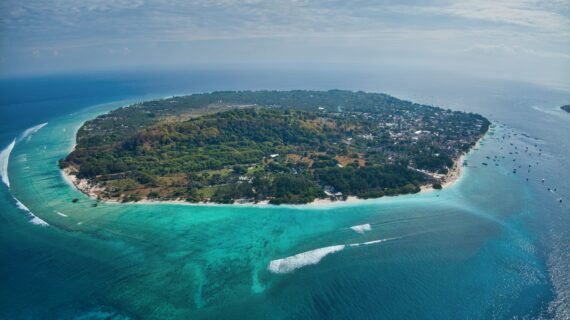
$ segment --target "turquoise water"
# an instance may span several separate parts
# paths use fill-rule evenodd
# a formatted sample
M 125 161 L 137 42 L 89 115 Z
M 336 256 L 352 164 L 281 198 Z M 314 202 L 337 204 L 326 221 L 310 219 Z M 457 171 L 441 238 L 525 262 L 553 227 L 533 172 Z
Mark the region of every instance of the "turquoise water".
M 133 92 L 133 98 L 87 107 L 76 107 L 35 122 L 48 124 L 29 136 L 21 135 L 27 127 L 2 132 L 6 136 L 18 138 L 9 159 L 10 188 L 0 186 L 0 319 L 92 319 L 125 318 L 140 319 L 444 319 L 567 318 L 568 314 L 569 210 L 568 142 L 553 137 L 568 136 L 569 120 L 548 105 L 537 103 L 535 98 L 510 103 L 500 110 L 484 103 L 479 111 L 500 123 L 467 158 L 469 165 L 458 182 L 442 191 L 329 206 L 256 207 L 252 206 L 200 206 L 161 204 L 98 204 L 65 182 L 57 167 L 57 160 L 65 156 L 73 146 L 74 134 L 83 121 L 110 110 L 151 96 Z M 271 272 L 270 262 L 283 258 L 287 273 Z M 359 234 L 350 227 L 370 223 L 370 230 Z M 456 97 L 439 98 L 462 105 Z M 17 208 L 16 198 L 31 212 Z M 411 96 L 422 94 L 403 88 Z M 556 192 L 547 191 L 546 185 L 557 188 Z M 570 97 L 564 92 L 555 99 Z M 496 155 L 501 161 L 488 160 Z M 520 165 L 517 175 L 511 172 Z M 556 201 L 565 196 L 566 203 Z M 532 163 L 531 173 L 525 169 Z

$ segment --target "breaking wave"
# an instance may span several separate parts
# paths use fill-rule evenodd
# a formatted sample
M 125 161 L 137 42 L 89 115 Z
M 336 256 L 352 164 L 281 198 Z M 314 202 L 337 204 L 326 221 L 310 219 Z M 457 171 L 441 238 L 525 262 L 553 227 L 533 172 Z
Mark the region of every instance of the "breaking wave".
M 0 152 L 0 176 L 4 184 L 10 189 L 10 185 L 8 173 L 8 165 L 10 156 L 13 149 L 17 141 L 20 141 L 24 139 L 29 138 L 36 133 L 42 128 L 48 124 L 47 122 L 35 126 L 25 130 L 18 138 L 13 140 L 7 147 Z
M 0 152 L 0 175 L 3 183 L 10 189 L 10 183 L 8 173 L 8 165 L 10 156 L 13 149 L 17 141 L 20 141 L 24 139 L 29 138 L 36 133 L 42 128 L 48 124 L 47 122 L 35 126 L 25 130 L 18 138 L 13 140 L 7 147 Z M 31 217 L 30 222 L 33 224 L 43 226 L 49 226 L 49 224 L 31 212 L 31 210 L 15 197 L 13 195 L 17 207 L 21 210 L 27 213 Z
M 297 254 L 297 255 L 271 261 L 268 268 L 270 272 L 277 273 L 288 273 L 302 267 L 309 265 L 313 265 L 318 263 L 327 255 L 343 250 L 345 247 L 345 245 L 334 245 L 336 246 L 331 246 L 317 249 Z
M 16 141 L 16 139 L 14 139 L 7 147 L 0 152 L 0 175 L 3 183 L 4 183 L 9 189 L 10 185 L 8 174 L 8 164 L 10 155 L 15 145 Z
M 29 208 L 28 208 L 21 202 L 17 199 L 18 198 L 13 197 L 16 202 L 16 206 L 20 209 L 28 214 L 31 218 L 30 222 L 33 224 L 43 226 L 49 226 L 49 224 L 43 220 L 32 213 Z
M 338 245 L 326 247 L 308 251 L 284 258 L 273 260 L 269 263 L 268 270 L 271 272 L 281 274 L 289 273 L 305 266 L 317 264 L 326 256 L 330 254 L 344 250 L 347 246 L 352 247 L 357 247 L 371 245 L 389 241 L 398 239 L 396 238 L 387 238 L 360 243 L 356 243 L 345 245 Z
M 35 126 L 25 130 L 20 136 L 18 140 L 20 141 L 27 138 L 32 137 L 30 136 L 36 133 L 41 129 L 48 124 L 47 122 Z
M 393 240 L 395 240 L 398 238 L 388 238 L 386 239 L 382 239 L 369 241 L 367 242 L 350 244 L 349 246 L 354 247 L 364 246 L 369 245 L 376 244 Z
M 367 231 L 370 231 L 371 229 L 371 225 L 369 224 L 365 224 L 361 225 L 356 225 L 349 228 L 358 233 L 363 234 Z
M 58 211 L 56 211 L 56 215 L 57 214 L 63 217 L 67 217 L 69 216 L 65 214 Z

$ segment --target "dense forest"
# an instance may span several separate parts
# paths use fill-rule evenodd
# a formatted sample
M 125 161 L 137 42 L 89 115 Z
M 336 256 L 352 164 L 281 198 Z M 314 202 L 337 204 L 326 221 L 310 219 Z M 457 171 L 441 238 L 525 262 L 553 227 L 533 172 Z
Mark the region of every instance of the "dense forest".
M 125 201 L 182 199 L 192 202 L 208 201 L 222 203 L 231 203 L 237 200 L 257 201 L 268 200 L 273 204 L 310 202 L 318 198 L 344 199 L 348 196 L 367 198 L 418 192 L 421 185 L 439 183 L 461 153 L 466 152 L 488 130 L 489 122 L 482 116 L 407 102 L 382 94 L 334 90 L 325 92 L 297 91 L 216 92 L 145 102 L 118 109 L 87 122 L 78 131 L 76 149 L 59 164 L 97 188 L 99 198 Z

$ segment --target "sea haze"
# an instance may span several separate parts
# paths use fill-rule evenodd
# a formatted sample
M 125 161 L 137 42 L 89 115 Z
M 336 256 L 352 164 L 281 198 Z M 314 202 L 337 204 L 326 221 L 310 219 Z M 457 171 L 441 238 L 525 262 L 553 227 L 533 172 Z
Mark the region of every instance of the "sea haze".
M 285 319 L 403 319 L 570 318 L 570 288 L 570 184 L 570 116 L 558 108 L 570 101 L 569 92 L 526 84 L 448 74 L 389 68 L 371 71 L 247 69 L 194 69 L 174 71 L 119 72 L 0 80 L 0 175 L 0 319 L 159 319 L 172 318 L 189 319 Z M 64 180 L 56 164 L 73 148 L 74 134 L 82 123 L 110 110 L 143 100 L 188 93 L 240 89 L 343 89 L 382 92 L 417 102 L 480 113 L 494 122 L 494 128 L 467 157 L 467 165 L 459 181 L 442 191 L 328 206 L 191 206 L 168 204 L 97 204 Z

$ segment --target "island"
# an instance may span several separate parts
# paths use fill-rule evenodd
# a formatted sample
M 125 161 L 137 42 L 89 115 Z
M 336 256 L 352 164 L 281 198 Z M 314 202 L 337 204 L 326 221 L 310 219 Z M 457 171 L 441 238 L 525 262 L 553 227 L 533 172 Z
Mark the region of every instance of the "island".
M 564 105 L 560 107 L 562 110 L 567 112 L 570 113 L 570 105 Z
M 320 199 L 345 200 L 349 197 L 368 198 L 415 193 L 426 187 L 440 189 L 462 163 L 460 159 L 489 130 L 490 122 L 480 115 L 409 102 L 384 94 L 338 90 L 322 91 L 295 90 L 291 91 L 229 91 L 187 95 L 143 102 L 117 109 L 84 123 L 77 133 L 75 149 L 58 165 L 80 190 L 102 201 L 182 201 L 194 203 L 239 203 L 304 204 Z

